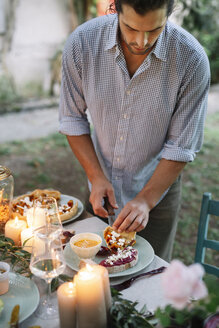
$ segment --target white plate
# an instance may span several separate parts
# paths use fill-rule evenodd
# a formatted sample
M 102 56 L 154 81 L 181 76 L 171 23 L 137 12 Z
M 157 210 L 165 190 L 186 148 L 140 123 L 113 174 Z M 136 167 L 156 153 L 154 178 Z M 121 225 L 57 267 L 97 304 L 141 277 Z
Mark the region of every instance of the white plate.
M 61 222 L 63 223 L 61 224 L 65 224 L 70 222 L 74 220 L 79 217 L 82 213 L 84 209 L 83 203 L 78 199 L 72 196 L 66 195 L 61 195 L 61 197 L 60 201 L 62 205 L 67 203 L 69 200 L 73 200 L 74 204 L 76 202 L 78 202 L 78 212 L 73 216 L 69 219 Z
M 133 267 L 121 272 L 110 274 L 109 273 L 109 277 L 119 277 L 133 274 L 139 272 L 151 263 L 154 257 L 154 251 L 151 245 L 145 239 L 140 236 L 136 235 L 136 243 L 134 246 L 138 251 L 138 260 L 137 264 Z M 64 251 L 64 257 L 67 265 L 72 269 L 76 271 L 80 270 L 79 269 L 78 264 L 79 266 L 79 261 L 80 261 L 78 257 L 73 251 L 71 248 L 70 243 L 68 243 L 65 248 Z M 107 257 L 100 256 L 96 256 L 93 260 L 97 263 L 99 263 Z M 106 244 L 103 237 L 103 233 L 101 232 L 95 232 L 98 234 L 102 237 L 103 241 L 102 246 L 106 246 Z
M 8 327 L 8 322 L 10 321 L 11 313 L 15 305 L 20 305 L 20 309 L 19 322 L 21 322 L 30 316 L 36 309 L 39 303 L 40 298 L 38 289 L 34 282 L 28 278 L 22 276 L 11 272 L 9 274 L 9 291 L 5 294 L 0 296 L 0 297 L 4 303 L 4 308 L 1 314 L 0 319 L 0 327 Z

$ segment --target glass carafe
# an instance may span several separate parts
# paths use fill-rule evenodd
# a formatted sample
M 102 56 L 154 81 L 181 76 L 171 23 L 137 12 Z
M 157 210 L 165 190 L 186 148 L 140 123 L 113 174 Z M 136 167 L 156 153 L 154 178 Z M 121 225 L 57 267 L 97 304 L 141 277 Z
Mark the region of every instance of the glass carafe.
M 13 195 L 14 187 L 14 180 L 10 170 L 6 167 L 0 165 L 0 234 L 4 234 L 4 230 L 6 222 L 10 219 L 11 215 L 11 211 Z

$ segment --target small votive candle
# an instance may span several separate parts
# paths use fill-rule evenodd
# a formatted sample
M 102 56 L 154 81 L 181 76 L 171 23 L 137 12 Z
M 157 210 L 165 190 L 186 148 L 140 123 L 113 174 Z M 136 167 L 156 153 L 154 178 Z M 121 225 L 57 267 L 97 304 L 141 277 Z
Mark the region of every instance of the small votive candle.
M 60 328 L 76 328 L 76 293 L 75 284 L 72 282 L 66 282 L 59 286 L 57 293 L 59 310 L 60 326 Z
M 8 292 L 9 286 L 9 275 L 10 265 L 5 262 L 0 262 L 0 295 L 2 295 Z
M 20 221 L 17 217 L 13 220 L 8 220 L 5 226 L 5 237 L 11 238 L 14 241 L 15 245 L 20 245 L 21 237 L 21 231 L 27 228 L 27 225 L 25 221 L 21 220 Z

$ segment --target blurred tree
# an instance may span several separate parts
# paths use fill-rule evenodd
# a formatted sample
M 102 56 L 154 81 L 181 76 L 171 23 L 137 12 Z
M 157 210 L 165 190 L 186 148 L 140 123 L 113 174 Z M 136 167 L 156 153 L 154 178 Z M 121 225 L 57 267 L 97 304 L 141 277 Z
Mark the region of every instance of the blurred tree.
M 78 24 L 81 24 L 89 19 L 90 19 L 95 16 L 94 8 L 96 5 L 96 0 L 71 0 L 77 16 L 78 22 Z
M 209 58 L 211 70 L 211 83 L 219 83 L 219 55 L 218 57 L 219 49 L 219 35 L 218 31 L 219 25 L 219 20 L 218 16 L 219 8 L 219 0 L 179 0 L 183 5 L 185 15 L 184 16 L 182 26 L 197 38 L 204 48 Z

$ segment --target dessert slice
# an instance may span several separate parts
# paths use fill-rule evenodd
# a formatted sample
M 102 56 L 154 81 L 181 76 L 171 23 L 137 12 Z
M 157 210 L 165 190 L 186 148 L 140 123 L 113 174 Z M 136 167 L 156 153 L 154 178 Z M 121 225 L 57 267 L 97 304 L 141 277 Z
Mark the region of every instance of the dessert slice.
M 118 249 L 117 253 L 109 256 L 104 260 L 99 263 L 99 264 L 103 266 L 107 269 L 109 273 L 117 273 L 125 270 L 136 265 L 138 260 L 138 251 L 132 247 L 130 246 L 129 246 L 124 249 Z

